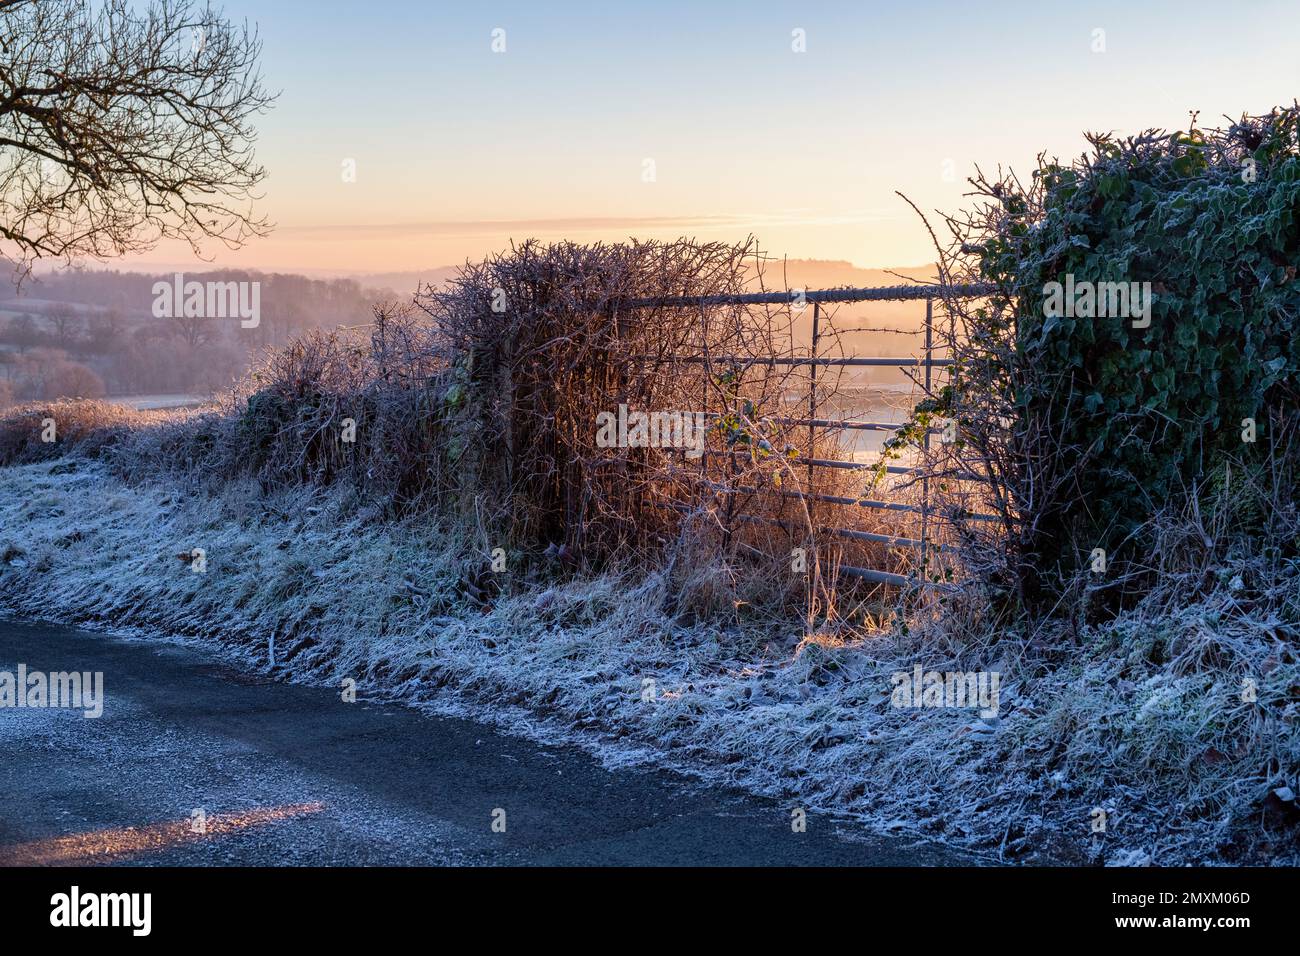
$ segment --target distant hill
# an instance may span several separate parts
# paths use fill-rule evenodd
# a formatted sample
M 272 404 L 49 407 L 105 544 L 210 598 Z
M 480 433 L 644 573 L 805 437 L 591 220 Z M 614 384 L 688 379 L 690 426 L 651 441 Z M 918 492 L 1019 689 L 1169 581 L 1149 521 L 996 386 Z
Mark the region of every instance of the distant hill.
M 347 273 L 348 277 L 354 279 L 362 286 L 373 289 L 389 290 L 403 298 L 412 295 L 424 284 L 440 285 L 456 275 L 459 266 L 441 266 L 423 270 L 401 271 L 373 273 Z

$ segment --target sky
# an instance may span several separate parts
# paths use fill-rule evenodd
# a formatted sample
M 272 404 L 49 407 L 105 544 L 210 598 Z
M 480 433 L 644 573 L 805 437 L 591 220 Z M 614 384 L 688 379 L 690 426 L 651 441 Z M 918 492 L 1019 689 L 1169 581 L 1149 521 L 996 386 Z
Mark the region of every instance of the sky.
M 1300 90 L 1300 2 L 1167 3 L 681 2 L 526 3 L 298 0 L 229 0 L 227 15 L 256 22 L 264 42 L 263 70 L 268 87 L 283 91 L 273 110 L 260 120 L 259 158 L 269 172 L 260 209 L 277 224 L 274 233 L 233 254 L 211 250 L 218 265 L 313 273 L 423 269 L 474 260 L 527 237 L 584 241 L 679 237 L 736 241 L 752 233 L 770 255 L 849 261 L 868 268 L 934 261 L 925 227 L 894 191 L 904 192 L 926 211 L 964 208 L 965 178 L 977 165 L 1031 171 L 1038 151 L 1069 158 L 1084 150 L 1083 130 L 1135 132 L 1148 127 L 1185 128 L 1194 108 L 1204 123 L 1289 102 Z M 161 246 L 138 265 L 193 262 L 177 247 Z

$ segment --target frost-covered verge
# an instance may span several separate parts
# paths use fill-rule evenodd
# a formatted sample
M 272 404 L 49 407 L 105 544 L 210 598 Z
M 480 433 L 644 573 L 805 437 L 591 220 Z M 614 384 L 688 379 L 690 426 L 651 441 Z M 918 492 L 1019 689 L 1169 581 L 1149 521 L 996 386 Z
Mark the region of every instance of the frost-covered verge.
M 1103 628 L 1050 637 L 1070 647 L 1045 655 L 1032 638 L 994 642 L 965 641 L 934 623 L 850 642 L 763 627 L 684 625 L 664 613 L 665 584 L 655 575 L 632 582 L 613 576 L 528 591 L 479 609 L 463 602 L 457 542 L 424 522 L 386 523 L 337 494 L 303 489 L 263 497 L 254 486 L 229 485 L 218 497 L 185 493 L 168 484 L 122 484 L 98 464 L 68 459 L 0 469 L 0 602 L 7 613 L 181 637 L 288 678 L 338 687 L 352 677 L 361 696 L 393 698 L 444 712 L 472 713 L 528 734 L 581 743 L 613 762 L 670 765 L 788 801 L 986 852 L 991 858 L 1103 863 L 1299 862 L 1295 804 L 1284 799 L 1300 767 L 1300 662 L 1297 658 L 1297 577 L 1282 613 L 1254 611 L 1241 597 L 1250 585 L 1236 578 L 1197 604 L 1160 619 L 1135 612 Z M 925 670 L 987 669 L 1001 673 L 1000 716 L 986 721 L 970 710 L 891 707 L 892 674 Z M 177 557 L 196 548 L 206 552 L 205 574 Z M 995 661 L 977 658 L 988 646 L 1003 647 Z

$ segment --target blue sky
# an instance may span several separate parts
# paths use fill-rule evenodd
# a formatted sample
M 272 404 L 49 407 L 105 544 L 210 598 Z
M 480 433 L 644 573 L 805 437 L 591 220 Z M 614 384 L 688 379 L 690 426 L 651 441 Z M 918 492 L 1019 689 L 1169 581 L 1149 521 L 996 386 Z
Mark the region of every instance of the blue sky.
M 307 268 L 413 268 L 474 258 L 525 234 L 582 239 L 687 233 L 709 238 L 740 238 L 752 230 L 774 254 L 851 260 L 861 265 L 905 265 L 930 259 L 927 237 L 893 190 L 905 191 L 924 208 L 962 206 L 962 181 L 976 164 L 1027 169 L 1040 148 L 1066 157 L 1082 150 L 1081 130 L 1186 126 L 1188 109 L 1200 109 L 1203 121 L 1287 102 L 1300 90 L 1296 3 L 629 3 L 257 2 L 227 2 L 228 15 L 257 21 L 265 43 L 264 74 L 284 94 L 263 122 L 260 157 L 270 170 L 265 208 L 281 229 L 229 261 Z M 492 53 L 492 30 L 505 29 L 506 52 Z M 806 53 L 791 50 L 794 29 L 806 31 Z M 342 182 L 340 166 L 355 159 L 356 182 Z M 1105 52 L 1093 52 L 1095 29 L 1105 30 Z M 644 182 L 645 160 L 654 161 L 654 182 Z

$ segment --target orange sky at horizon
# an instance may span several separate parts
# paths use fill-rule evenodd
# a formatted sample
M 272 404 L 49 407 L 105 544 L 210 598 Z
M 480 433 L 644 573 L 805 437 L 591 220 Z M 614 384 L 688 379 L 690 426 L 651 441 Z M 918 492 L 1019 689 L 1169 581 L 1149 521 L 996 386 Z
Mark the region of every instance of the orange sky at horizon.
M 209 261 L 195 258 L 185 243 L 164 243 L 143 255 L 87 265 L 143 271 L 200 271 L 210 268 L 241 268 L 259 271 L 341 275 L 412 271 L 457 265 L 508 249 L 512 242 L 533 238 L 543 242 L 620 242 L 632 239 L 669 241 L 681 238 L 736 243 L 753 236 L 762 251 L 771 257 L 843 261 L 868 269 L 926 261 L 925 255 L 890 254 L 887 242 L 878 243 L 877 261 L 854 261 L 845 255 L 879 224 L 897 225 L 897 221 L 912 218 L 921 237 L 926 235 L 919 219 L 900 201 L 901 210 L 895 215 L 869 211 L 833 216 L 815 216 L 799 210 L 773 215 L 555 218 L 524 220 L 476 220 L 340 225 L 277 226 L 268 236 L 252 239 L 240 250 L 208 249 Z

